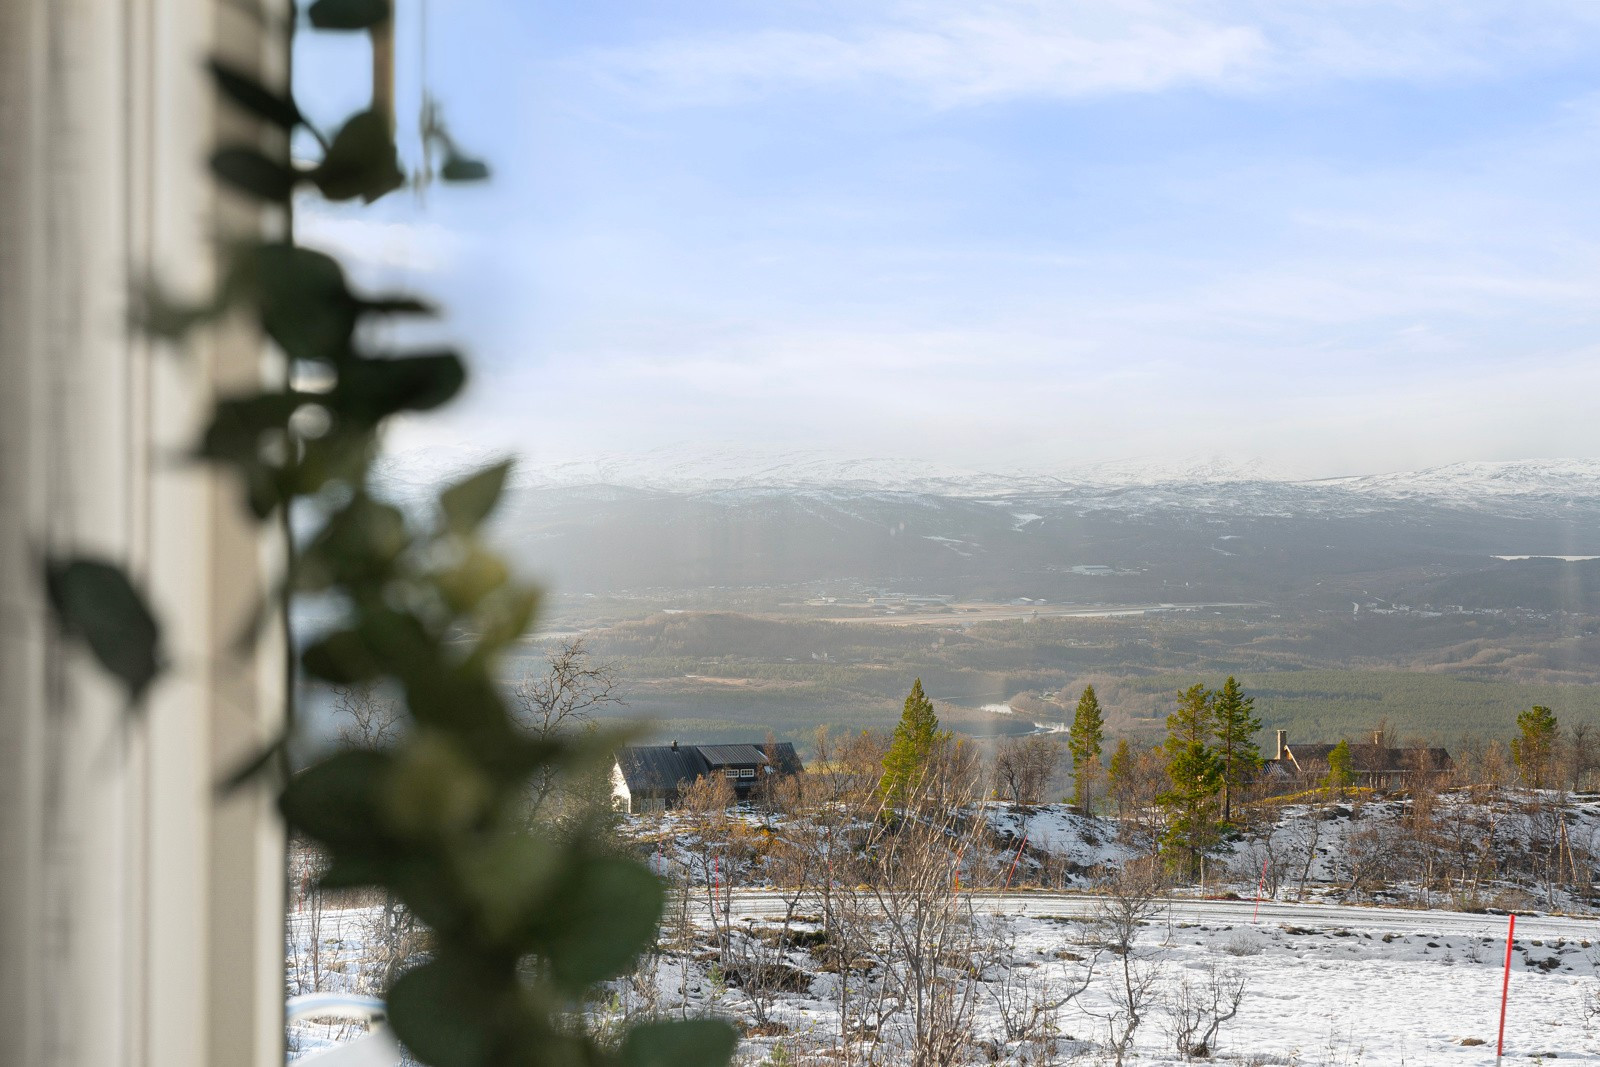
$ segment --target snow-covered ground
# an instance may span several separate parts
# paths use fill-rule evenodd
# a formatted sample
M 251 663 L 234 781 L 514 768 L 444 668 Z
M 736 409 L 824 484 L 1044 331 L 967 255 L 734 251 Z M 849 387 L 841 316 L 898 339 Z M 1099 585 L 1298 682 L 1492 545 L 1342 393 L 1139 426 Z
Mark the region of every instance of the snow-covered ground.
M 1490 876 L 1470 890 L 1400 880 L 1354 891 L 1350 885 L 1362 851 L 1393 849 L 1397 870 L 1415 812 L 1411 800 L 1389 799 L 1350 803 L 1286 804 L 1271 819 L 1226 845 L 1212 861 L 1208 891 L 1245 896 L 1244 904 L 1182 900 L 1142 930 L 1137 944 L 1160 976 L 1136 1044 L 1139 1063 L 1180 1063 L 1163 1005 L 1189 979 L 1191 986 L 1216 971 L 1241 975 L 1248 988 L 1238 1016 L 1221 1028 L 1219 1056 L 1237 1062 L 1267 1064 L 1471 1064 L 1492 1062 L 1506 921 L 1492 906 L 1580 908 L 1580 902 L 1560 887 L 1547 891 Z M 1592 918 L 1523 917 L 1513 954 L 1512 1005 L 1506 1028 L 1508 1054 L 1525 1063 L 1530 1057 L 1600 1062 L 1600 1020 L 1587 1014 L 1599 1006 L 1600 924 Z M 1017 858 L 1016 881 L 1079 888 L 1091 885 L 1133 855 L 1110 820 L 1087 817 L 1061 805 L 1027 808 L 990 803 L 985 808 L 1001 873 Z M 1088 919 L 1093 897 L 1024 891 L 973 897 L 974 907 L 996 924 L 989 938 L 1008 947 L 1012 974 L 1024 974 L 1040 997 L 1081 982 L 1095 934 Z M 1445 837 L 1452 830 L 1492 867 L 1527 855 L 1552 818 L 1534 794 L 1504 793 L 1476 797 L 1465 793 L 1435 797 L 1429 832 Z M 757 1062 L 781 1044 L 778 1060 L 824 1050 L 838 1036 L 837 979 L 804 952 L 794 951 L 787 961 L 815 978 L 809 991 L 782 994 L 772 1016 L 787 1034 L 750 1037 L 745 1050 Z M 1105 1059 L 1108 958 L 1102 953 L 1090 988 L 1056 1014 L 1057 1039 L 1050 1050 L 1056 1062 L 1097 1062 Z M 1041 1046 L 1004 1041 L 996 993 L 983 994 L 975 1023 L 976 1059 L 996 1055 L 1007 1062 L 1049 1062 Z M 690 1009 L 742 1013 L 743 994 L 722 982 L 707 964 L 688 975 Z M 1577 797 L 1563 814 L 1571 845 L 1591 854 L 1600 835 L 1600 800 Z M 757 924 L 777 922 L 785 906 L 773 896 L 756 889 L 733 895 L 732 914 Z M 1268 882 L 1280 899 L 1260 905 L 1260 922 L 1252 922 L 1255 874 L 1268 854 L 1277 866 Z M 1409 909 L 1333 906 L 1332 900 L 1404 902 Z M 660 982 L 679 989 L 678 964 L 667 960 Z M 1441 911 L 1465 898 L 1492 911 Z M 760 886 L 762 873 L 752 868 L 737 885 Z M 661 837 L 664 858 L 677 846 L 670 828 Z
M 1154 915 L 1138 933 L 1134 953 L 1158 973 L 1147 1016 L 1137 1035 L 1134 1062 L 1153 1066 L 1179 1063 L 1165 1004 L 1184 981 L 1202 986 L 1213 969 L 1242 976 L 1246 990 L 1237 1017 L 1222 1026 L 1215 1051 L 1221 1062 L 1268 1065 L 1463 1065 L 1492 1063 L 1504 953 L 1504 916 L 1313 905 L 1262 905 L 1259 922 L 1251 922 L 1252 904 L 1180 901 Z M 972 903 L 986 941 L 1003 949 L 978 995 L 969 1062 L 1104 1063 L 1105 1015 L 1117 959 L 1100 949 L 1090 914 L 1094 901 L 1080 894 L 977 894 Z M 1514 951 L 1506 1034 L 1508 1062 L 1600 1062 L 1600 1024 L 1586 1015 L 1600 986 L 1600 923 L 1587 919 L 1522 918 Z M 810 976 L 806 991 L 776 994 L 766 1034 L 746 1037 L 740 1055 L 744 1063 L 826 1061 L 837 1041 L 836 979 L 806 950 L 793 950 L 786 961 Z M 687 972 L 674 955 L 660 956 L 652 977 L 661 1010 L 690 1013 L 715 1013 L 750 1024 L 749 998 L 717 973 L 707 944 L 691 951 Z M 320 920 L 323 989 L 353 991 L 360 987 L 372 917 L 363 909 L 325 910 Z M 1081 984 L 1093 962 L 1088 990 L 1050 1015 L 1054 1036 L 1044 1043 L 1004 1040 L 1002 973 L 1012 981 L 1011 996 L 1049 999 Z M 292 1047 L 302 1053 L 350 1039 L 355 1030 L 318 1023 L 297 1025 Z M 731 914 L 775 922 L 770 893 L 737 893 Z M 291 919 L 298 968 L 290 980 L 310 984 L 308 919 L 303 915 Z
M 286 920 L 286 994 L 291 997 L 312 993 L 376 994 L 381 984 L 372 942 L 377 927 L 378 909 L 294 907 Z M 321 1020 L 292 1023 L 288 1036 L 290 1058 L 344 1043 L 364 1032 L 364 1028 L 354 1024 Z
M 1286 908 L 1265 908 L 1259 925 L 1251 923 L 1248 906 L 1237 906 L 1237 917 L 1195 918 L 1180 903 L 1170 919 L 1162 912 L 1140 931 L 1134 952 L 1159 973 L 1149 1012 L 1135 1039 L 1136 1063 L 1179 1064 L 1165 1005 L 1183 982 L 1205 983 L 1213 967 L 1243 977 L 1246 991 L 1236 1018 L 1222 1026 L 1215 1051 L 1220 1059 L 1242 1063 L 1316 1065 L 1482 1064 L 1492 1062 L 1504 957 L 1505 918 L 1454 913 L 1405 913 L 1403 922 L 1384 910 L 1307 905 L 1293 911 L 1299 921 L 1282 921 Z M 1534 1058 L 1600 1062 L 1600 1026 L 1585 1016 L 1597 987 L 1600 927 L 1586 920 L 1563 920 L 1560 936 L 1518 937 L 1514 954 L 1506 1038 L 1508 1056 L 1518 1063 Z M 1040 996 L 1079 985 L 1088 966 L 1097 934 L 1088 919 L 1035 915 L 994 917 L 993 940 L 1009 950 L 1008 968 L 1022 972 Z M 1104 1063 L 1105 1023 L 1117 960 L 1101 952 L 1088 990 L 1055 1013 L 1055 1062 Z M 835 979 L 820 973 L 808 994 L 784 994 L 774 1015 L 790 1034 L 750 1039 L 747 1053 L 787 1043 L 789 1054 L 821 1048 L 836 1038 L 838 1015 L 831 1002 Z M 1045 1062 L 1040 1048 L 1004 1042 L 998 989 L 980 997 L 975 1029 L 982 1058 L 995 1050 L 1008 1062 Z M 739 1014 L 743 995 L 696 974 L 695 1005 Z
M 1116 839 L 1115 823 L 1078 814 L 1064 805 L 1051 805 L 1032 808 L 1021 808 L 1008 804 L 996 804 L 985 807 L 989 824 L 1002 839 L 1002 849 L 1014 840 L 1024 862 L 1017 864 L 1026 873 L 1040 870 L 1047 858 L 1062 863 L 1065 873 L 1087 879 L 1118 865 L 1134 854 L 1134 850 Z
M 1134 940 L 1134 955 L 1153 983 L 1132 1062 L 1154 1065 L 1180 1063 L 1169 1006 L 1184 988 L 1201 993 L 1215 977 L 1245 983 L 1238 1015 L 1223 1025 L 1210 1051 L 1222 1062 L 1305 1066 L 1492 1063 L 1507 919 L 1493 910 L 1508 901 L 1532 914 L 1519 914 L 1506 1033 L 1509 1062 L 1600 1062 L 1600 925 L 1576 895 L 1489 878 L 1473 890 L 1398 880 L 1352 892 L 1352 855 L 1368 848 L 1404 853 L 1416 812 L 1406 800 L 1288 805 L 1213 857 L 1204 899 L 1193 886 L 1158 904 Z M 634 977 L 614 983 L 593 1010 L 725 1015 L 745 1027 L 741 1063 L 836 1063 L 839 1053 L 838 969 L 818 925 L 820 901 L 772 889 L 771 844 L 806 832 L 803 819 L 747 810 L 732 812 L 709 841 L 681 814 L 627 820 L 625 831 L 655 870 L 690 887 L 688 926 L 665 924 L 661 950 Z M 960 883 L 978 933 L 962 949 L 973 962 L 950 973 L 970 976 L 974 1009 L 964 1063 L 1107 1063 L 1113 986 L 1121 962 L 1094 916 L 1102 898 L 1088 892 L 1135 853 L 1117 837 L 1115 823 L 1059 805 L 1027 809 L 991 802 L 982 807 L 990 833 L 981 857 L 967 851 Z M 376 988 L 375 914 L 355 908 L 291 916 L 290 991 L 370 992 Z M 1532 793 L 1461 794 L 1432 798 L 1435 827 L 1456 829 L 1493 867 L 1526 855 L 1552 818 Z M 764 995 L 762 1011 L 740 986 L 736 957 L 720 952 L 707 904 L 707 881 L 721 888 L 736 943 L 777 945 L 784 913 L 801 917 L 767 958 L 781 963 L 789 989 Z M 1600 798 L 1571 800 L 1561 821 L 1579 854 L 1590 854 L 1600 834 Z M 1088 980 L 1082 994 L 1041 1014 L 1029 1037 L 1006 1036 L 1019 1004 L 1049 1004 Z M 348 1036 L 335 1027 L 298 1026 L 294 1046 L 306 1051 Z M 1255 875 L 1268 848 L 1282 870 L 1269 880 L 1269 900 L 1255 904 Z M 1465 899 L 1485 911 L 1444 911 Z M 856 998 L 883 975 L 866 972 Z M 1375 899 L 1407 907 L 1373 907 Z

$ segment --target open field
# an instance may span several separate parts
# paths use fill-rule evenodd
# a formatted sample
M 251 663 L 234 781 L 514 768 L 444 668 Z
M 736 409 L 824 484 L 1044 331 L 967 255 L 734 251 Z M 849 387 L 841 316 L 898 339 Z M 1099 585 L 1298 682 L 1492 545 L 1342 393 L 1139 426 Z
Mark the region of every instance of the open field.
M 964 626 L 988 622 L 1066 618 L 1111 618 L 1134 617 L 1158 613 L 1224 609 L 1264 609 L 1269 605 L 1253 602 L 1180 603 L 1114 605 L 1054 605 L 1042 603 L 1028 605 L 976 602 L 954 602 L 941 609 L 910 610 L 869 615 L 821 616 L 814 618 L 816 622 L 891 625 L 923 625 Z M 765 617 L 775 619 L 786 617 L 773 614 Z
M 1232 673 L 1254 697 L 1265 731 L 1282 728 L 1301 741 L 1360 735 L 1385 720 L 1403 736 L 1426 738 L 1448 746 L 1465 736 L 1507 735 L 1518 711 L 1537 703 L 1552 707 L 1563 722 L 1600 721 L 1600 643 L 1587 620 L 1471 616 L 1416 618 L 1316 614 L 1285 618 L 1257 608 L 1211 608 L 1203 611 L 968 621 L 946 614 L 890 616 L 874 623 L 724 612 L 663 613 L 581 632 L 596 658 L 615 665 L 627 706 L 612 713 L 661 723 L 658 736 L 700 741 L 758 738 L 768 731 L 805 747 L 819 724 L 851 728 L 892 726 L 913 679 L 920 677 L 947 725 L 974 737 L 1014 733 L 1066 719 L 1083 685 L 1094 684 L 1106 709 L 1111 734 L 1150 738 L 1159 734 L 1176 692 L 1197 682 L 1215 686 Z M 530 644 L 511 674 L 538 668 L 540 649 Z M 993 715 L 984 705 L 1011 705 L 1016 715 Z

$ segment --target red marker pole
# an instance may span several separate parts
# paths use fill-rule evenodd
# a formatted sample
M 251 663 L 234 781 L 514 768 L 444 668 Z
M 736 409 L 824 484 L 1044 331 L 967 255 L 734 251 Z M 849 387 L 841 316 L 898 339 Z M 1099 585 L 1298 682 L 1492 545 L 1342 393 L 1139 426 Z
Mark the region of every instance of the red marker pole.
M 1264 859 L 1260 876 L 1258 880 L 1258 887 L 1253 914 L 1252 923 L 1256 925 L 1259 915 L 1259 908 L 1264 890 L 1266 873 L 1268 860 Z
M 1515 924 L 1515 914 L 1509 916 L 1501 1003 L 1497 1043 L 1496 1064 L 1499 1067 L 1503 1053 L 1504 1031 L 1509 988 Z

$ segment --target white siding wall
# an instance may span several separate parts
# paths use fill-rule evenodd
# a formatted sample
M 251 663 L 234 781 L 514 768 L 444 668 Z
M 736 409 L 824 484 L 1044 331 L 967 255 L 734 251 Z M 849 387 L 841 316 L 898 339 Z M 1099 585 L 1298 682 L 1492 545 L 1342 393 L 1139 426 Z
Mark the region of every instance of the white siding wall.
M 611 776 L 613 791 L 613 804 L 616 809 L 625 813 L 633 813 L 631 794 L 619 764 L 614 763 Z
M 201 168 L 220 128 L 200 64 L 217 47 L 249 65 L 272 56 L 259 23 L 219 0 L 0 0 L 0 1064 L 188 1067 L 281 1064 L 281 833 L 262 794 L 214 803 L 213 782 L 276 725 L 281 690 L 272 652 L 241 660 L 228 652 L 268 563 L 260 536 L 239 518 L 234 491 L 179 461 L 216 386 L 260 376 L 260 348 L 252 337 L 213 335 L 180 359 L 127 336 L 125 298 L 134 275 L 154 266 L 168 280 L 201 284 L 211 267 L 211 240 L 231 226 L 259 223 L 239 205 L 221 206 Z M 40 602 L 39 553 L 84 548 L 128 564 L 148 586 L 168 628 L 175 673 L 159 687 L 141 719 L 131 721 L 98 671 L 60 648 Z

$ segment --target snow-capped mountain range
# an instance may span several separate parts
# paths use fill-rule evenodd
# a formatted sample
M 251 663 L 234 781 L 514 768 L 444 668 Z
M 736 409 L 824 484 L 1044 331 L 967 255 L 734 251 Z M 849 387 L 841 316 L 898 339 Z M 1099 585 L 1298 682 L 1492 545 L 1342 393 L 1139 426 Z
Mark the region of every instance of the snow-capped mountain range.
M 515 485 L 532 490 L 602 486 L 674 494 L 766 495 L 774 492 L 905 493 L 968 499 L 1046 495 L 1071 497 L 1092 507 L 1141 510 L 1164 507 L 1219 508 L 1266 514 L 1340 506 L 1358 511 L 1388 503 L 1422 503 L 1472 510 L 1547 512 L 1575 506 L 1600 508 L 1600 459 L 1545 459 L 1463 462 L 1413 471 L 1308 480 L 1284 477 L 1260 461 L 1238 462 L 1217 458 L 1165 461 L 1140 458 L 1068 469 L 983 471 L 893 457 L 855 457 L 819 450 L 785 452 L 713 447 L 673 447 L 518 468 Z M 499 457 L 488 450 L 461 447 L 394 454 L 380 465 L 379 481 L 402 497 L 440 485 Z
M 1488 462 L 1463 462 L 1411 472 L 1367 475 L 1318 481 L 1305 484 L 1340 489 L 1396 500 L 1482 500 L 1511 497 L 1533 497 L 1585 499 L 1600 496 L 1600 459 L 1538 459 L 1532 460 Z

